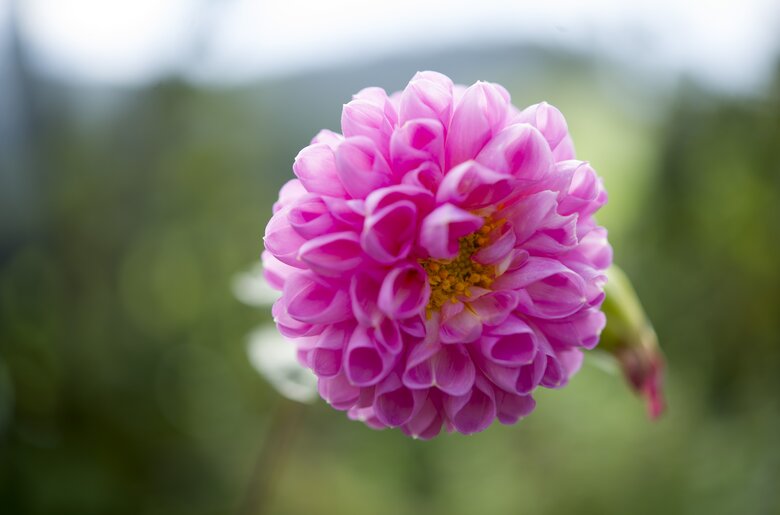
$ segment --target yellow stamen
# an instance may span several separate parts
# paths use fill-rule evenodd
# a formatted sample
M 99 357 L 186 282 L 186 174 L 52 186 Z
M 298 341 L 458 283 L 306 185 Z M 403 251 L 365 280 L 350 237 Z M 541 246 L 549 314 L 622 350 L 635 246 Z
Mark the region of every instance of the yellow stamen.
M 489 215 L 480 229 L 472 234 L 462 237 L 459 241 L 459 255 L 452 259 L 435 259 L 431 258 L 419 261 L 427 273 L 431 291 L 431 295 L 426 311 L 426 315 L 429 319 L 434 310 L 438 310 L 447 302 L 457 303 L 461 297 L 470 297 L 472 293 L 470 288 L 474 286 L 486 289 L 490 288 L 495 278 L 495 268 L 491 265 L 483 265 L 474 261 L 473 256 L 482 248 L 490 243 L 491 239 L 489 235 L 504 224 L 506 220 L 493 220 Z

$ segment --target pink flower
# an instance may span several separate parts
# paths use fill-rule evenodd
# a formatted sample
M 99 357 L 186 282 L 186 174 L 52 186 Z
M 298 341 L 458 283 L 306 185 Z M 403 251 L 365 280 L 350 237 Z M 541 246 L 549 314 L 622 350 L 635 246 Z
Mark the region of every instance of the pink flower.
M 503 86 L 480 81 L 467 88 L 434 71 L 416 74 L 404 90 L 389 96 L 380 88 L 363 89 L 342 109 L 342 134 L 322 130 L 294 161 L 295 178 L 283 187 L 266 230 L 263 257 L 266 279 L 283 294 L 272 310 L 279 331 L 297 346 L 299 362 L 317 375 L 319 393 L 330 405 L 375 428 L 398 427 L 415 438 L 433 438 L 442 428 L 467 434 L 485 430 L 495 419 L 510 425 L 534 410 L 534 389 L 563 387 L 582 363 L 582 350 L 596 347 L 606 319 L 600 309 L 611 253 L 604 228 L 597 225 L 592 215 L 607 201 L 602 182 L 588 163 L 576 160 L 564 117 L 546 102 L 518 111 Z

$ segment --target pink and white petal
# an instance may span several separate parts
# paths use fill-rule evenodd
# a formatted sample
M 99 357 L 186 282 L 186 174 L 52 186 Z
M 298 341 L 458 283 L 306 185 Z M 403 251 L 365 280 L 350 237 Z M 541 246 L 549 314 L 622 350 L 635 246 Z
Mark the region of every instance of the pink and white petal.
M 459 249 L 459 239 L 478 230 L 484 223 L 482 218 L 451 204 L 443 204 L 434 210 L 427 216 L 423 220 L 420 232 L 420 245 L 428 252 L 431 257 L 441 259 L 449 259 L 458 255 Z
M 536 403 L 532 396 L 528 395 L 516 395 L 506 392 L 496 391 L 497 409 L 497 417 L 501 423 L 510 425 L 516 423 L 521 419 L 528 415 L 534 410 Z
M 453 101 L 453 85 L 451 80 L 443 74 L 430 71 L 416 73 L 400 96 L 399 116 L 401 124 L 411 120 L 425 118 L 438 120 L 445 126 L 449 125 Z
M 484 378 L 480 376 L 477 380 L 474 389 L 462 396 L 450 396 L 445 399 L 444 406 L 449 419 L 457 430 L 464 434 L 471 434 L 479 432 L 485 429 L 492 423 L 496 416 L 496 406 L 494 390 Z
M 347 345 L 343 363 L 344 373 L 352 385 L 363 387 L 375 385 L 389 373 L 395 362 L 394 356 L 381 350 L 368 330 L 359 325 L 353 332 Z
M 282 186 L 279 193 L 279 199 L 273 204 L 272 212 L 275 213 L 287 207 L 300 198 L 308 193 L 299 179 L 291 179 Z
M 462 395 L 473 388 L 476 375 L 476 368 L 467 350 L 461 345 L 444 345 L 432 359 L 433 367 L 434 385 L 440 390 L 450 395 Z
M 439 121 L 431 119 L 416 119 L 407 122 L 393 132 L 390 142 L 390 162 L 398 181 L 408 172 L 427 162 L 433 163 L 440 167 L 444 165 L 444 129 Z
M 352 385 L 347 379 L 345 374 L 341 373 L 333 377 L 320 377 L 318 383 L 318 390 L 321 397 L 333 407 L 338 410 L 345 411 L 353 407 L 360 397 L 360 388 Z
M 363 136 L 355 136 L 344 140 L 335 153 L 338 177 L 350 197 L 363 199 L 372 191 L 390 184 L 392 173 L 385 159 L 372 140 Z
M 345 197 L 345 190 L 339 178 L 337 167 L 335 150 L 325 143 L 317 143 L 306 147 L 299 152 L 295 159 L 293 166 L 293 171 L 308 192 L 337 197 Z
M 389 427 L 397 427 L 406 424 L 412 420 L 423 407 L 427 397 L 427 391 L 421 390 L 411 390 L 404 386 L 397 374 L 392 373 L 375 387 L 374 411 L 379 421 Z
M 308 272 L 299 272 L 288 277 L 283 292 L 283 298 L 286 302 L 286 311 L 291 317 L 300 322 L 314 324 L 332 324 L 348 319 L 352 315 L 349 298 L 347 292 L 328 283 Z
M 472 160 L 468 160 L 451 169 L 444 177 L 439 187 L 436 197 L 438 203 L 450 203 L 468 209 L 478 209 L 483 207 L 495 205 L 512 193 L 513 181 L 512 176 L 496 172 Z
M 497 326 L 503 323 L 514 309 L 518 306 L 519 296 L 514 291 L 494 291 L 469 302 L 470 308 L 485 326 Z
M 430 289 L 424 269 L 415 262 L 393 268 L 386 276 L 379 293 L 378 302 L 379 308 L 389 317 L 393 319 L 403 319 L 421 314 L 428 302 L 430 295 Z
M 480 319 L 475 313 L 468 309 L 464 309 L 462 304 L 446 304 L 443 306 L 442 319 L 439 336 L 443 344 L 463 344 L 472 342 L 477 340 L 482 333 L 483 324 Z M 450 309 L 460 307 L 459 311 L 453 312 L 446 312 Z
M 542 102 L 528 107 L 521 112 L 513 119 L 513 123 L 528 123 L 538 129 L 548 143 L 550 148 L 553 149 L 563 141 L 569 133 L 567 123 L 561 112 L 556 108 L 546 102 Z
M 310 269 L 320 275 L 332 277 L 342 277 L 345 272 L 350 271 L 358 267 L 363 260 L 363 255 L 359 237 L 356 233 L 348 231 L 320 236 L 304 243 L 299 250 L 299 260 L 306 264 Z
M 411 201 L 403 200 L 390 205 L 370 214 L 366 218 L 362 234 L 360 239 L 363 250 L 377 262 L 385 264 L 392 264 L 406 257 L 411 250 L 415 242 L 417 222 L 417 208 Z
M 509 104 L 504 92 L 494 85 L 480 81 L 467 88 L 458 102 L 455 106 L 447 135 L 446 148 L 446 165 L 449 170 L 465 161 L 474 159 L 493 136 L 504 127 Z
M 550 148 L 543 136 L 537 129 L 528 124 L 514 124 L 505 128 L 486 144 L 475 158 L 477 162 L 497 172 L 512 175 L 522 184 L 532 184 L 545 178 L 553 170 L 554 161 Z
M 288 218 L 288 208 L 275 212 L 265 229 L 265 235 L 263 239 L 265 248 L 267 250 L 280 261 L 292 267 L 299 268 L 304 268 L 305 264 L 298 260 L 298 253 L 300 248 L 306 241 L 290 224 Z

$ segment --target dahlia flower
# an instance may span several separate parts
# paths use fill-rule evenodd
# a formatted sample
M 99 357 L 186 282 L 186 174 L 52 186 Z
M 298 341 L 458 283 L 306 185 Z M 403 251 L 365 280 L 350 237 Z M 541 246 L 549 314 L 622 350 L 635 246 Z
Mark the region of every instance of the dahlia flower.
M 417 73 L 403 91 L 388 96 L 380 87 L 361 90 L 343 108 L 340 134 L 323 129 L 296 157 L 293 168 L 296 177 L 282 187 L 265 234 L 264 277 L 282 294 L 271 310 L 279 332 L 296 346 L 298 361 L 317 375 L 319 395 L 335 408 L 374 428 L 397 427 L 410 436 L 426 439 L 436 436 L 442 429 L 469 434 L 485 430 L 495 419 L 510 425 L 534 410 L 536 388 L 560 388 L 580 367 L 584 350 L 596 346 L 606 318 L 601 311 L 606 269 L 613 259 L 605 231 L 592 217 L 608 198 L 599 177 L 587 162 L 577 161 L 566 123 L 560 111 L 544 102 L 519 111 L 511 104 L 508 92 L 499 85 L 479 81 L 469 87 L 454 85 L 448 77 L 432 71 Z

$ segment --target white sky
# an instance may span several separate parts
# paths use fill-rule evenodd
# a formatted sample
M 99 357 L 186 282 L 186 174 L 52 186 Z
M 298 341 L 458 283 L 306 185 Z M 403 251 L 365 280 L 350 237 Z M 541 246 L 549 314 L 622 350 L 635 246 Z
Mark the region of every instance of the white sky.
M 22 32 L 45 70 L 79 80 L 125 84 L 142 83 L 173 67 L 190 77 L 209 82 L 238 82 L 408 51 L 438 49 L 454 45 L 536 42 L 571 48 L 593 48 L 640 67 L 665 73 L 689 72 L 724 88 L 749 88 L 759 82 L 772 64 L 780 43 L 780 3 L 776 0 L 658 0 L 651 2 L 604 0 L 523 1 L 519 0 L 395 0 L 387 2 L 355 0 L 19 0 Z M 204 50 L 196 55 L 192 45 L 200 33 Z M 0 0 L 0 26 L 10 0 Z

